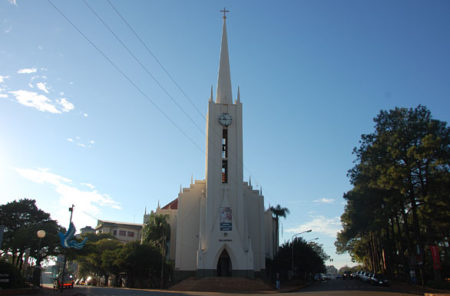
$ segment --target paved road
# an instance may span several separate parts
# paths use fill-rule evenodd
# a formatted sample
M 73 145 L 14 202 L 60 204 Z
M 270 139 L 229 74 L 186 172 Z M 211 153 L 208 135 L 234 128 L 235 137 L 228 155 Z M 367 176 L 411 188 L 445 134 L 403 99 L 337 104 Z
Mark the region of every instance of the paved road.
M 375 286 L 355 280 L 331 280 L 326 282 L 317 282 L 308 287 L 301 290 L 288 293 L 276 293 L 268 295 L 300 296 L 400 296 L 423 295 L 423 293 L 410 293 L 402 292 L 394 287 L 379 287 Z M 259 293 L 252 294 L 207 292 L 182 292 L 132 289 L 92 287 L 88 287 L 80 286 L 73 289 L 64 290 L 62 296 L 172 296 L 195 295 L 223 295 L 244 296 L 255 295 L 267 295 Z M 44 296 L 61 296 L 61 292 L 52 291 Z
M 358 280 L 332 280 L 324 282 L 316 282 L 312 285 L 293 294 L 303 296 L 323 296 L 327 295 L 332 296 L 363 296 L 367 295 L 374 296 L 382 296 L 419 295 L 423 295 L 423 293 L 415 292 L 412 291 L 408 293 L 401 290 L 395 287 L 387 287 L 373 286 L 368 283 L 363 282 Z

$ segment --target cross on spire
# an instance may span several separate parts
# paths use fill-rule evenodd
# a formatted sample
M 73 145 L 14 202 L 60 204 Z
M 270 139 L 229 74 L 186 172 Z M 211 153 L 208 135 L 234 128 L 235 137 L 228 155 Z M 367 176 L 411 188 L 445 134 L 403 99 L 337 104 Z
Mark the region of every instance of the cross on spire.
M 226 13 L 231 12 L 228 10 L 224 7 L 224 9 L 219 11 L 223 13 L 223 18 L 226 19 Z

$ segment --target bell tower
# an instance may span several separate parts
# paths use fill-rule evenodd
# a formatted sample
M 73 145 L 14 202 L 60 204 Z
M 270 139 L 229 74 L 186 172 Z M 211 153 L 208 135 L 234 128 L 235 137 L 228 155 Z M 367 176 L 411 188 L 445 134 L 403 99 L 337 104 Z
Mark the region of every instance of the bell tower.
M 242 105 L 240 101 L 240 92 L 238 87 L 236 99 L 233 103 L 226 24 L 226 15 L 228 11 L 224 8 L 222 36 L 216 97 L 214 101 L 212 89 L 208 105 L 206 128 L 206 186 L 203 210 L 200 215 L 199 249 L 197 255 L 197 261 L 198 271 L 204 275 L 216 276 L 217 270 L 222 270 L 224 266 L 219 266 L 223 260 L 223 254 L 227 254 L 231 261 L 232 275 L 247 276 L 249 271 L 253 269 L 253 255 L 248 233 L 248 226 L 245 214 L 245 206 L 243 188 L 243 141 L 242 118 Z

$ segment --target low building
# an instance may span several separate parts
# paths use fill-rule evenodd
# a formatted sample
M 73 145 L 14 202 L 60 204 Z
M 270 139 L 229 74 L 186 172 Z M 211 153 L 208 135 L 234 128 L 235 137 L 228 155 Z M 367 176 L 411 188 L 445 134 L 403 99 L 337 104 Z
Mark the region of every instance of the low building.
M 144 224 L 122 222 L 101 220 L 98 220 L 97 227 L 96 225 L 95 230 L 96 234 L 104 233 L 113 235 L 115 237 L 122 242 L 141 241 L 143 225 Z
M 80 229 L 80 233 L 83 234 L 91 233 L 95 233 L 95 229 L 90 226 L 86 226 L 86 227 Z

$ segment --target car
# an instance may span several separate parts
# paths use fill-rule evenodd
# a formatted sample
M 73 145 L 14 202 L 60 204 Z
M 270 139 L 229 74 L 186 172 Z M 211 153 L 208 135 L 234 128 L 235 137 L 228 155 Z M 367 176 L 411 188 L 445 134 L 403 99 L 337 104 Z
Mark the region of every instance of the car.
M 327 279 L 326 275 L 322 273 L 316 273 L 314 276 L 314 280 L 317 281 L 326 281 Z
M 369 272 L 368 272 L 362 271 L 364 272 L 361 272 L 359 277 L 361 281 L 362 280 L 364 282 L 368 282 L 369 280 Z
M 389 280 L 383 275 L 378 273 L 379 274 L 373 274 L 371 278 L 370 279 L 370 283 L 374 285 L 383 286 L 389 286 L 390 284 Z
M 54 279 L 53 286 L 53 288 L 57 289 L 64 288 L 73 288 L 74 286 L 74 281 L 73 276 L 69 274 L 65 274 L 64 276 L 64 280 L 62 282 L 61 280 L 62 276 L 58 276 L 58 277 Z
M 349 271 L 344 271 L 343 275 L 343 279 L 346 280 L 347 279 L 351 279 L 351 272 Z
M 97 280 L 94 277 L 90 276 L 86 279 L 85 284 L 91 286 L 95 286 L 97 284 Z

